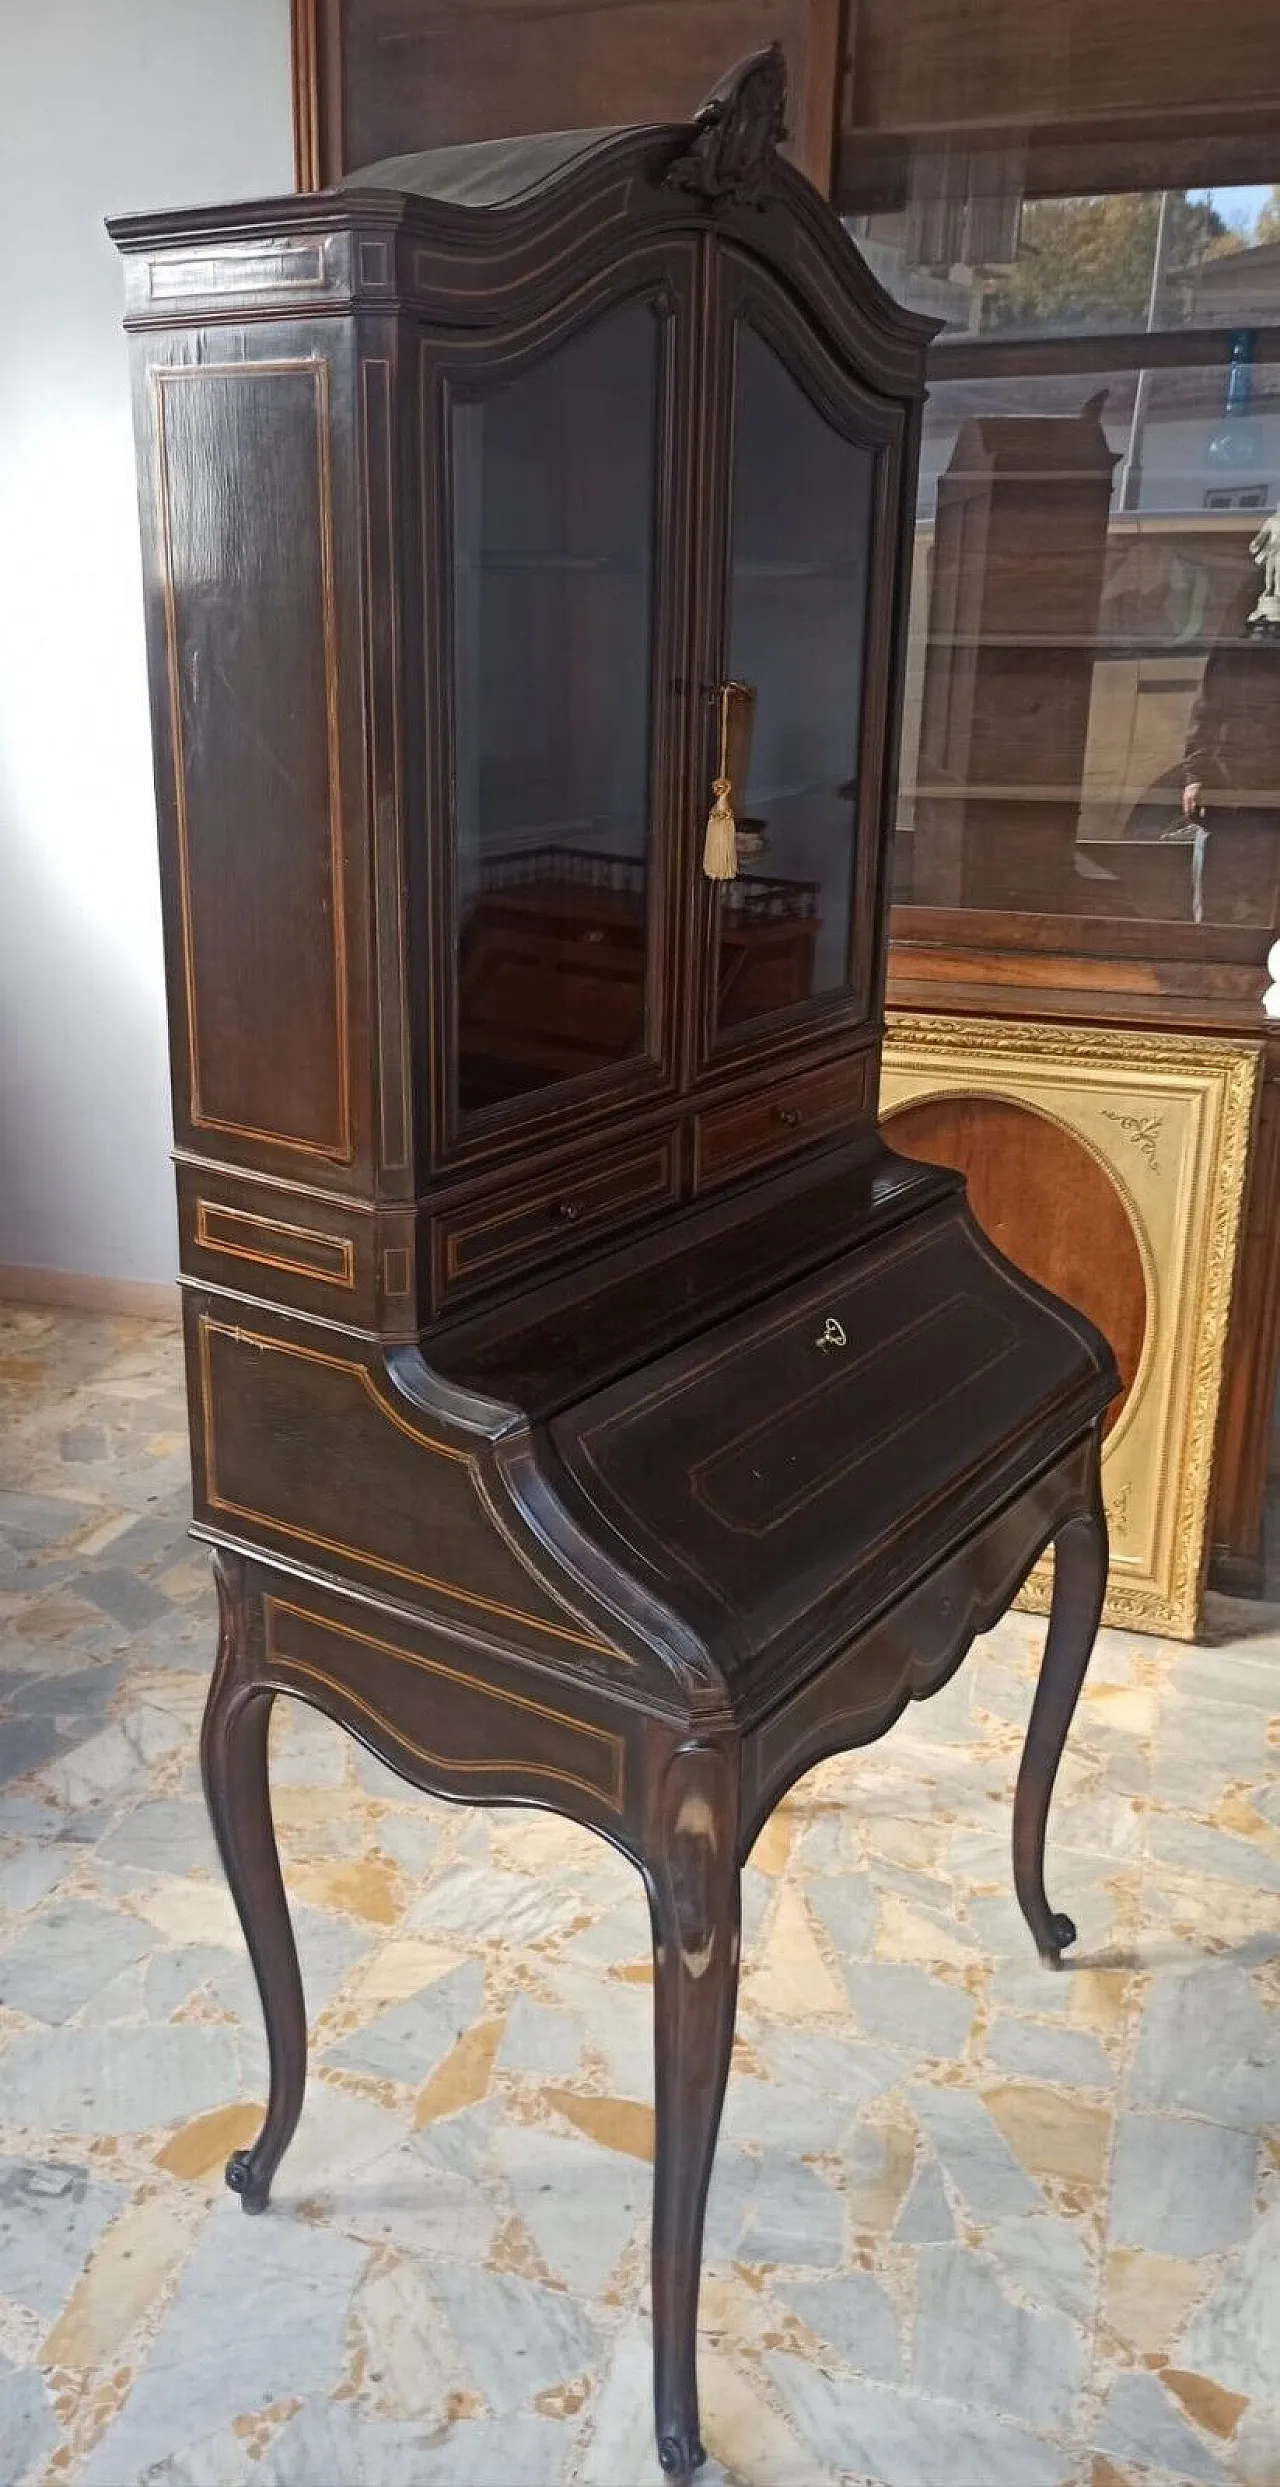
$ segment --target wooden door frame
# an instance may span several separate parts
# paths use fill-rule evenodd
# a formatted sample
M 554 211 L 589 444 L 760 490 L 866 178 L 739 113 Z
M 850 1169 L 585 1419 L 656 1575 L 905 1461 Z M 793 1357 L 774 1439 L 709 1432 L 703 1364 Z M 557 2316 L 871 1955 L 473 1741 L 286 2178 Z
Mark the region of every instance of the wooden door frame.
M 291 74 L 295 188 L 300 192 L 315 191 L 338 177 L 344 169 L 342 139 L 341 0 L 290 0 L 291 30 Z

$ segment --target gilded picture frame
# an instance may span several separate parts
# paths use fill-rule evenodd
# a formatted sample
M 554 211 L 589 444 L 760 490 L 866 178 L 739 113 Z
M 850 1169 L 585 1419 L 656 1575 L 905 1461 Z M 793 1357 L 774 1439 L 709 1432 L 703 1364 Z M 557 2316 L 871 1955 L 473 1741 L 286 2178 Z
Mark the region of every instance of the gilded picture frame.
M 1056 1124 L 1091 1155 L 1121 1199 L 1136 1240 L 1146 1286 L 1146 1321 L 1137 1368 L 1125 1403 L 1104 1445 L 1103 1483 L 1112 1541 L 1105 1622 L 1184 1639 L 1195 1637 L 1200 1614 L 1219 1401 L 1261 1048 L 1256 1045 L 1131 1029 L 1057 1026 L 890 1012 L 883 1059 L 880 1111 L 892 1147 L 894 1113 L 935 1098 L 996 1098 Z M 1050 1557 L 1034 1569 L 1018 1603 L 1037 1612 L 1047 1609 L 1052 1578 Z

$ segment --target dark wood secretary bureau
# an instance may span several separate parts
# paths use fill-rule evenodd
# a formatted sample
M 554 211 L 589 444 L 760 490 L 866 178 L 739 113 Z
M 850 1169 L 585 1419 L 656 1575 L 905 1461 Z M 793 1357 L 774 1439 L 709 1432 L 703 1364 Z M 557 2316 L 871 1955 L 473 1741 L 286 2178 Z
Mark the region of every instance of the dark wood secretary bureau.
M 925 326 L 891 304 L 818 194 L 776 155 L 784 87 L 776 49 L 743 64 L 689 125 L 521 140 L 399 160 L 319 194 L 117 222 L 133 351 L 165 919 L 197 1534 L 213 1545 L 223 1624 L 203 1736 L 208 1803 L 262 1993 L 272 2065 L 264 2130 L 227 2172 L 246 2209 L 260 2210 L 303 2103 L 306 2016 L 269 1811 L 267 1723 L 278 1694 L 309 1700 L 437 1796 L 554 1806 L 595 1829 L 637 1864 L 654 1917 L 656 2030 L 653 2316 L 660 2461 L 680 2481 L 699 2464 L 694 2328 L 704 2205 L 731 2045 L 738 1967 L 738 1871 L 773 1806 L 811 1763 L 884 1734 L 907 1701 L 938 1689 L 1052 1540 L 1055 1606 L 1014 1808 L 1015 1887 L 1040 1953 L 1054 1963 L 1075 1930 L 1048 1908 L 1041 1874 L 1048 1798 L 1095 1632 L 1106 1565 L 1097 1433 L 1117 1377 L 1096 1332 L 1005 1264 L 972 1223 L 958 1177 L 894 1157 L 876 1129 L 890 823 Z M 725 723 L 738 685 L 755 693 L 749 782 L 732 785 Z M 760 824 L 741 878 L 708 877 L 735 803 Z

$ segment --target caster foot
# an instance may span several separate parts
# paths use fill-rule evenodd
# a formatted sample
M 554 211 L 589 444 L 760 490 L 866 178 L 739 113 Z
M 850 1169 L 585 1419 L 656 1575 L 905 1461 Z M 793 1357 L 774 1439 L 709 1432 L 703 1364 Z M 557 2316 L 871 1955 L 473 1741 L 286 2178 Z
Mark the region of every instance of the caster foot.
M 1062 1913 L 1056 1913 L 1051 1919 L 1049 1944 L 1040 1954 L 1043 1963 L 1054 1971 L 1061 1969 L 1061 1953 L 1077 1941 L 1077 1929 L 1070 1917 Z
M 269 2182 L 254 2176 L 251 2153 L 239 2149 L 230 2156 L 225 2169 L 225 2181 L 228 2187 L 240 2200 L 242 2208 L 247 2215 L 258 2215 L 266 2209 L 269 2201 Z
M 675 2487 L 690 2487 L 695 2473 L 706 2461 L 706 2451 L 696 2436 L 668 2436 L 661 2440 L 658 2447 L 659 2462 L 664 2475 L 675 2482 Z

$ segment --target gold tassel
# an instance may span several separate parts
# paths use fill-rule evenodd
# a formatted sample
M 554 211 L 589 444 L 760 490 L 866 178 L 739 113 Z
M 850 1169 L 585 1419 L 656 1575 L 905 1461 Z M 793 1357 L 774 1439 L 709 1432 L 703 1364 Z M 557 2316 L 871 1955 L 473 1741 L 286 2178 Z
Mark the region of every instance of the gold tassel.
M 703 859 L 704 874 L 709 880 L 721 882 L 735 879 L 739 873 L 735 818 L 730 799 L 732 788 L 728 774 L 728 722 L 729 702 L 735 686 L 725 685 L 720 688 L 720 736 L 719 773 L 713 781 L 714 800 L 706 824 Z
M 729 799 L 731 788 L 729 779 L 721 777 L 714 781 L 713 790 L 715 799 L 707 820 L 704 846 L 703 867 L 706 877 L 714 881 L 727 881 L 738 877 L 738 863 L 735 817 Z

